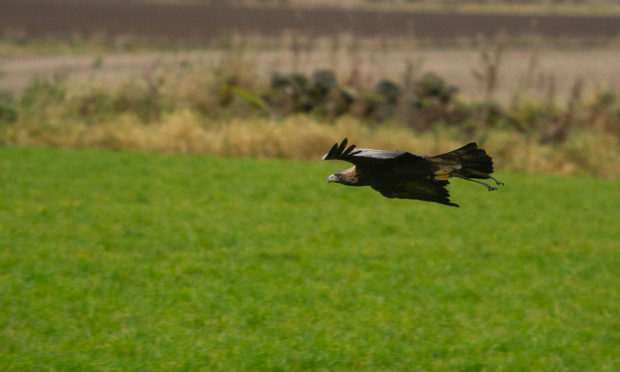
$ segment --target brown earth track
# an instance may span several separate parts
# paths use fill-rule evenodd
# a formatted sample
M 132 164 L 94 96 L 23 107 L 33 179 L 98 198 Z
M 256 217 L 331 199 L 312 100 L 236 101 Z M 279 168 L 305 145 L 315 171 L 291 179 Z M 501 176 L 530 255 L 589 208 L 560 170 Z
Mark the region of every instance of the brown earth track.
M 504 15 L 392 12 L 375 12 L 359 10 L 320 9 L 302 10 L 275 8 L 235 8 L 226 6 L 154 4 L 95 2 L 57 2 L 37 0 L 0 0 L 0 31 L 16 30 L 29 35 L 40 35 L 78 33 L 84 34 L 103 33 L 114 35 L 126 34 L 144 37 L 208 40 L 226 32 L 234 31 L 267 35 L 278 35 L 287 30 L 294 30 L 309 36 L 324 36 L 336 33 L 349 33 L 361 36 L 414 36 L 418 38 L 437 39 L 460 37 L 473 37 L 479 34 L 490 35 L 502 32 L 515 36 L 527 34 L 538 34 L 548 37 L 582 37 L 612 38 L 620 35 L 620 17 L 536 15 Z

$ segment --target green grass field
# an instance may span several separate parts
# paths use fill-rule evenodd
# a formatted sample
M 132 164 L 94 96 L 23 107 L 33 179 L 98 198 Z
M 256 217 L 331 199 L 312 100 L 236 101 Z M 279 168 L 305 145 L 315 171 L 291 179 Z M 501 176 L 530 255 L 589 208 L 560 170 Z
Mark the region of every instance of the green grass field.
M 461 209 L 423 202 L 387 199 L 368 188 L 349 188 L 324 182 L 328 174 L 347 166 L 336 162 L 292 162 L 82 150 L 0 148 L 0 371 L 198 371 L 305 371 L 309 370 L 430 371 L 611 371 L 620 369 L 620 227 L 620 181 L 585 178 L 565 178 L 497 173 L 507 186 L 490 194 L 482 186 L 455 179 L 449 189 Z

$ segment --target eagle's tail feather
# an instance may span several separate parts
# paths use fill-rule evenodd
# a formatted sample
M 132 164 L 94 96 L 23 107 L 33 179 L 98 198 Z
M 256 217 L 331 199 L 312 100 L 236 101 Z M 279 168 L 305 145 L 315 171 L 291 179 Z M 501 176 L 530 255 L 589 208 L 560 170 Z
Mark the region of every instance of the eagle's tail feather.
M 458 164 L 460 167 L 451 172 L 450 176 L 457 177 L 484 184 L 490 189 L 495 189 L 488 185 L 472 179 L 490 179 L 494 180 L 496 184 L 500 185 L 504 184 L 491 176 L 494 170 L 492 158 L 482 149 L 478 148 L 477 143 L 470 143 L 460 148 L 447 153 L 435 156 L 437 158 Z

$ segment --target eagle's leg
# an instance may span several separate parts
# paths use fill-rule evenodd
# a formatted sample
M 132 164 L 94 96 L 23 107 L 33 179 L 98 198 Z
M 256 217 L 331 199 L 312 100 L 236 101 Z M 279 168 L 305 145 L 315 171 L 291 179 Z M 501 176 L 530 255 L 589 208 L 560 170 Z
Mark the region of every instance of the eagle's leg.
M 491 186 L 488 184 L 481 181 L 476 180 L 456 173 L 453 173 L 452 176 L 456 177 L 469 181 L 481 184 L 487 187 L 488 191 L 499 190 L 495 187 Z
M 493 180 L 497 185 L 503 185 L 505 184 L 501 181 L 500 181 L 489 175 L 489 178 Z
M 486 173 L 481 172 L 474 170 L 467 170 L 471 173 L 485 178 L 489 178 L 493 180 L 497 185 L 504 185 L 504 183 L 503 182 L 496 179 L 490 175 Z

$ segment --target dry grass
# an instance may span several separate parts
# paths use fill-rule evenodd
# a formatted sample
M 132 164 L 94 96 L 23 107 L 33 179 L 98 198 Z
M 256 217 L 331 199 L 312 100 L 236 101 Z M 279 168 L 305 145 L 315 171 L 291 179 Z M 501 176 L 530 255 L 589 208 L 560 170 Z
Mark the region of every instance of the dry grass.
M 435 154 L 453 149 L 465 143 L 445 129 L 419 133 L 391 124 L 371 128 L 352 118 L 342 118 L 331 124 L 321 123 L 307 116 L 294 116 L 282 120 L 260 119 L 228 119 L 217 122 L 203 119 L 190 111 L 184 110 L 164 116 L 159 124 L 143 124 L 132 114 L 123 115 L 111 121 L 93 125 L 67 124 L 45 128 L 25 127 L 12 128 L 4 136 L 6 145 L 63 147 L 70 148 L 91 147 L 124 150 L 209 154 L 232 157 L 287 158 L 302 160 L 317 160 L 333 143 L 346 137 L 361 147 L 405 150 L 420 154 Z M 490 130 L 479 142 L 493 157 L 498 171 L 530 172 L 558 175 L 592 175 L 605 178 L 620 178 L 620 144 L 617 138 L 610 134 L 595 132 L 572 133 L 564 143 L 551 145 L 541 144 L 530 137 L 516 132 L 501 130 Z

